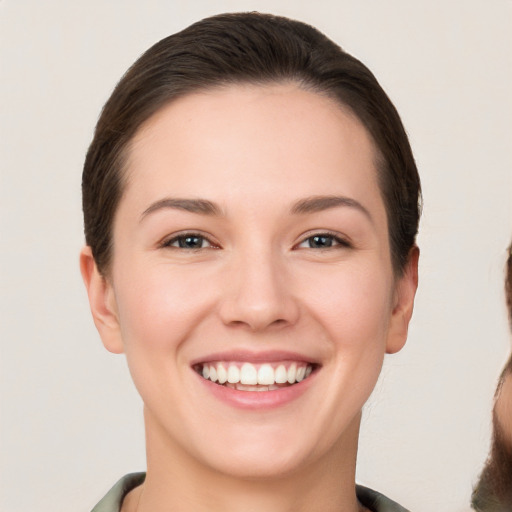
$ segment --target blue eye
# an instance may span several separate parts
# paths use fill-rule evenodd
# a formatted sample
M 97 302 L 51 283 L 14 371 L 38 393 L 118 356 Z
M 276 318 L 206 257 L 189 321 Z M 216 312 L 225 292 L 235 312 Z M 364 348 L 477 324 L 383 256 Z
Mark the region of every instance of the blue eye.
M 345 240 L 333 235 L 325 233 L 321 233 L 309 237 L 302 241 L 297 247 L 303 248 L 318 249 L 327 249 L 339 247 L 350 247 L 350 244 Z
M 200 235 L 196 234 L 184 234 L 172 238 L 168 240 L 161 245 L 164 247 L 169 247 L 183 249 L 189 249 L 194 250 L 212 247 L 212 244 L 204 237 Z

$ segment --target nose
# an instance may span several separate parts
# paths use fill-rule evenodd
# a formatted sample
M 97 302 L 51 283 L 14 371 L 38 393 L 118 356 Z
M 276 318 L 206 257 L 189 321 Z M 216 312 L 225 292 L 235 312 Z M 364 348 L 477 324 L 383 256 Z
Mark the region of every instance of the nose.
M 269 251 L 264 254 L 260 252 L 238 256 L 231 266 L 222 294 L 223 298 L 220 308 L 220 316 L 225 325 L 243 327 L 252 331 L 260 331 L 285 327 L 295 324 L 299 317 L 299 305 L 293 293 L 291 275 L 283 262 Z

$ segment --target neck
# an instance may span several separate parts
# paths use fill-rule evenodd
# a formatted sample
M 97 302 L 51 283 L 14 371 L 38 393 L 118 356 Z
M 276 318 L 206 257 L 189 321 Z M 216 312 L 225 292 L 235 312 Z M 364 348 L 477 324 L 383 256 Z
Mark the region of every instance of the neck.
M 202 512 L 236 512 L 243 511 L 288 512 L 309 512 L 319 510 L 326 512 L 356 512 L 360 510 L 355 493 L 355 467 L 360 416 L 356 417 L 344 434 L 331 449 L 316 460 L 292 472 L 268 477 L 247 478 L 228 475 L 203 464 L 177 445 L 171 442 L 146 411 L 147 463 L 148 470 L 145 483 L 127 496 L 121 512 L 161 512 L 171 510 Z

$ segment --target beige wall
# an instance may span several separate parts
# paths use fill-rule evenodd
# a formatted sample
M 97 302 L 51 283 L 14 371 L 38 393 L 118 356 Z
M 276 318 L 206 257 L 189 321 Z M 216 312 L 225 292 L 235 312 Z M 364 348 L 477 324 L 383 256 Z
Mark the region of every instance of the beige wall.
M 413 145 L 423 181 L 425 206 L 419 241 L 422 250 L 420 289 L 408 345 L 402 353 L 389 357 L 379 385 L 366 409 L 360 451 L 359 480 L 388 494 L 415 511 L 450 512 L 463 510 L 487 450 L 491 401 L 495 381 L 508 350 L 509 340 L 502 293 L 504 252 L 512 233 L 512 3 L 508 0 L 423 1 L 395 0 L 237 1 L 6 0 L 0 1 L 0 170 L 1 384 L 0 509 L 12 512 L 88 510 L 121 474 L 144 468 L 141 406 L 121 358 L 103 350 L 91 321 L 78 270 L 78 252 L 81 245 L 80 174 L 84 156 L 99 110 L 122 72 L 144 50 L 159 39 L 209 14 L 237 10 L 260 10 L 291 16 L 314 24 L 373 69 L 401 113 Z

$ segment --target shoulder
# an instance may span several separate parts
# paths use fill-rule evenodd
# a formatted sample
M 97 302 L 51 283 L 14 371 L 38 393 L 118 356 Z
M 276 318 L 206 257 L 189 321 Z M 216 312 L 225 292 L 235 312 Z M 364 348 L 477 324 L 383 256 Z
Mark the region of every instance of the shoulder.
M 373 512 L 409 512 L 409 511 L 397 503 L 377 492 L 361 485 L 356 485 L 356 491 L 357 497 L 361 504 L 363 505 Z
M 127 493 L 144 482 L 145 477 L 145 473 L 134 473 L 123 476 L 110 490 L 99 503 L 95 506 L 91 512 L 119 512 L 121 507 L 122 502 Z
M 127 493 L 144 482 L 145 477 L 145 473 L 133 473 L 124 476 L 114 485 L 99 503 L 95 506 L 91 512 L 119 512 L 123 500 Z M 379 493 L 361 485 L 357 485 L 356 490 L 358 499 L 362 504 L 373 512 L 410 512 L 397 503 Z

